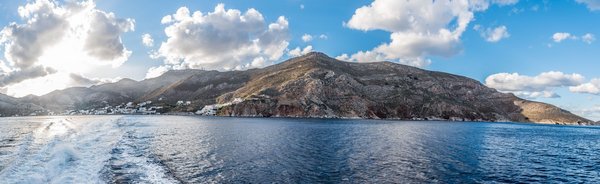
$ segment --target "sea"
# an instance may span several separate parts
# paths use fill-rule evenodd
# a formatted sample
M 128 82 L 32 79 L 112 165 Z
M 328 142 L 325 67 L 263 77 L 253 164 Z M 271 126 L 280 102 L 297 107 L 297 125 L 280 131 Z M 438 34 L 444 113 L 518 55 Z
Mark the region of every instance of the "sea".
M 277 118 L 254 118 L 148 115 L 124 115 L 120 116 L 64 116 L 0 118 L 0 183 L 224 183 L 596 183 L 600 182 L 600 127 L 545 125 L 517 123 L 417 121 L 357 120 Z

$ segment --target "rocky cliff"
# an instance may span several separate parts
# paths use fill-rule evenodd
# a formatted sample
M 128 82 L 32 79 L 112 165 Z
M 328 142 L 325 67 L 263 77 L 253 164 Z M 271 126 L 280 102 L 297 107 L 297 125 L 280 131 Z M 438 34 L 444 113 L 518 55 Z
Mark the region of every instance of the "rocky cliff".
M 183 108 L 173 107 L 170 111 L 194 111 L 210 104 L 224 104 L 241 98 L 241 102 L 219 108 L 216 114 L 224 116 L 304 117 L 353 118 L 428 120 L 485 121 L 500 121 L 531 122 L 561 124 L 595 124 L 592 121 L 579 117 L 557 107 L 548 104 L 521 99 L 511 94 L 500 93 L 472 79 L 452 74 L 425 70 L 389 62 L 363 63 L 354 63 L 339 61 L 320 53 L 314 52 L 266 68 L 228 72 L 193 70 L 170 71 L 156 78 L 139 81 L 125 79 L 116 83 L 94 86 L 87 88 L 71 88 L 54 92 L 40 97 L 30 96 L 17 100 L 23 103 L 38 105 L 49 110 L 60 110 L 98 107 L 150 100 L 168 105 L 181 100 L 191 101 L 193 105 Z
M 284 63 L 266 68 L 256 73 L 246 85 L 232 92 L 220 96 L 216 101 L 223 103 L 238 98 L 247 99 L 243 102 L 222 108 L 218 113 L 225 116 L 258 116 L 295 117 L 334 117 L 388 119 L 443 120 L 474 121 L 506 121 L 563 124 L 592 124 L 592 121 L 579 117 L 552 105 L 524 100 L 510 94 L 501 93 L 483 85 L 479 82 L 465 77 L 439 72 L 429 71 L 389 62 L 363 63 L 353 63 L 339 61 L 320 53 L 311 53 L 302 57 L 292 59 Z

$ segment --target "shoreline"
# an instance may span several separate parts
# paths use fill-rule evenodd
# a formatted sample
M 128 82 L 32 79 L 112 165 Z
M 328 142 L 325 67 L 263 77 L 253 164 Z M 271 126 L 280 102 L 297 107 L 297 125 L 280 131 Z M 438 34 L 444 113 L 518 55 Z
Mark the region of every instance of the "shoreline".
M 82 116 L 80 117 L 89 116 L 180 116 L 199 117 L 232 118 L 253 118 L 260 119 L 258 118 L 271 119 L 296 119 L 319 120 L 353 120 L 386 121 L 390 121 L 399 122 L 403 121 L 426 122 L 437 122 L 460 123 L 462 122 L 467 123 L 496 123 L 517 124 L 540 125 L 560 126 L 581 127 L 600 127 L 600 125 L 580 124 L 554 124 L 550 123 L 528 122 L 499 121 L 479 120 L 463 120 L 451 119 L 433 118 L 429 119 L 421 118 L 410 119 L 392 118 L 379 119 L 375 118 L 346 117 L 305 117 L 283 116 L 272 116 L 268 117 L 264 116 L 214 116 L 200 115 L 190 112 L 188 113 L 176 113 L 154 114 L 103 114 L 95 115 L 91 114 L 67 115 L 49 115 L 27 116 L 14 116 L 0 117 L 1 118 L 20 118 L 37 117 L 41 118 L 48 117 L 73 117 Z

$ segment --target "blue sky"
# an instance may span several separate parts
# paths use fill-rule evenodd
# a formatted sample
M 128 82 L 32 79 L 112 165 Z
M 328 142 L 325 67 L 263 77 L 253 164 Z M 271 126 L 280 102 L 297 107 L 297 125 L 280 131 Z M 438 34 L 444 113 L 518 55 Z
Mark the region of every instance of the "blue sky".
M 130 19 L 135 28 L 122 27 L 115 34 L 130 54 L 120 53 L 110 65 L 94 65 L 88 69 L 79 71 L 77 67 L 58 69 L 58 73 L 69 73 L 83 76 L 92 82 L 86 83 L 67 82 L 63 85 L 47 86 L 45 90 L 31 89 L 37 83 L 25 84 L 28 80 L 7 83 L 1 88 L 10 95 L 22 96 L 27 93 L 40 94 L 62 88 L 128 78 L 143 80 L 151 67 L 163 67 L 167 69 L 198 68 L 225 70 L 230 68 L 219 68 L 221 59 L 208 55 L 186 55 L 182 53 L 175 54 L 159 51 L 161 47 L 176 49 L 173 45 L 163 45 L 169 38 L 164 29 L 182 22 L 160 23 L 164 16 L 175 14 L 182 7 L 187 7 L 191 14 L 197 10 L 205 14 L 214 11 L 218 4 L 224 4 L 224 10 L 236 9 L 243 14 L 250 9 L 254 9 L 264 17 L 261 33 L 247 33 L 257 35 L 268 31 L 268 24 L 277 23 L 281 15 L 289 25 L 279 35 L 271 36 L 281 43 L 287 43 L 280 57 L 271 58 L 264 47 L 255 55 L 236 55 L 235 58 L 253 59 L 262 58 L 266 63 L 241 67 L 236 69 L 267 66 L 284 60 L 292 56 L 291 51 L 297 47 L 301 50 L 309 46 L 315 51 L 323 52 L 333 57 L 348 54 L 346 58 L 338 58 L 356 62 L 370 62 L 352 55 L 362 51 L 372 51 L 374 60 L 388 60 L 406 64 L 408 60 L 426 61 L 415 65 L 427 69 L 462 75 L 473 78 L 502 91 L 518 93 L 523 97 L 554 104 L 595 120 L 600 120 L 600 100 L 594 87 L 600 88 L 592 79 L 600 78 L 600 44 L 594 39 L 600 35 L 600 2 L 593 0 L 562 0 L 558 1 L 540 0 L 489 0 L 485 8 L 472 8 L 473 2 L 465 0 L 469 5 L 460 11 L 473 13 L 463 31 L 459 31 L 458 19 L 461 15 L 449 14 L 453 19 L 437 27 L 421 22 L 416 24 L 426 24 L 407 28 L 385 19 L 382 24 L 354 20 L 359 8 L 364 8 L 367 12 L 382 13 L 374 3 L 389 4 L 393 13 L 416 12 L 414 16 L 419 17 L 418 10 L 406 7 L 435 6 L 435 3 L 390 3 L 385 0 L 325 1 L 309 0 L 254 1 L 174 0 L 165 1 L 121 0 L 96 0 L 93 9 L 112 14 L 118 19 Z M 444 50 L 441 54 L 425 49 L 409 52 L 402 52 L 414 45 L 404 45 L 397 51 L 405 55 L 392 57 L 389 52 L 377 51 L 376 47 L 393 42 L 392 34 L 409 35 L 413 33 L 431 33 L 430 37 L 442 29 L 459 36 L 450 40 L 448 47 L 455 46 L 459 47 L 444 51 L 445 42 L 439 44 L 435 38 L 427 44 L 435 44 L 437 50 Z M 19 16 L 18 8 L 38 1 L 1 1 L 0 6 L 0 25 L 7 28 L 12 22 L 25 26 L 30 18 Z M 5 63 L 4 77 L 28 69 L 11 65 L 12 57 L 5 53 L 11 40 L 18 38 L 7 37 L 9 41 L 2 42 L 0 60 Z M 495 41 L 486 40 L 496 28 L 506 28 Z M 149 34 L 155 43 L 150 48 L 142 43 L 142 34 Z M 44 65 L 42 59 L 37 59 L 32 66 L 43 66 L 50 72 L 53 65 Z M 47 1 L 59 7 L 66 7 L 71 1 Z M 557 33 L 569 33 L 560 43 L 552 37 Z M 37 75 L 31 79 L 39 79 L 54 75 L 46 71 L 47 75 Z M 301 39 L 304 34 L 312 35 L 312 40 L 306 42 Z M 184 61 L 166 61 L 172 56 Z M 229 65 L 244 64 L 251 61 L 240 61 Z M 444 11 L 446 7 L 442 6 L 432 11 Z M 367 20 L 377 22 L 379 17 L 375 16 Z M 264 40 L 272 37 L 258 37 L 250 38 Z M 404 39 L 396 39 L 402 46 Z M 202 57 L 214 57 L 204 61 Z M 497 81 L 490 84 L 486 79 Z M 48 51 L 52 46 L 44 47 Z

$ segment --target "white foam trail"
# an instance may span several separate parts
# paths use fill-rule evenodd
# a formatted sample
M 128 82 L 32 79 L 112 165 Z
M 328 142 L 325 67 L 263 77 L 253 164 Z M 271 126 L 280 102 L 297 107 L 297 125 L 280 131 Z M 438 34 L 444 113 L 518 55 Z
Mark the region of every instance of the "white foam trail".
M 129 121 L 123 121 L 119 122 L 122 130 L 126 131 L 126 132 L 114 148 L 117 150 L 112 156 L 112 161 L 117 163 L 118 166 L 127 166 L 122 169 L 121 173 L 112 173 L 116 175 L 132 175 L 131 178 L 135 178 L 135 183 L 159 183 L 163 184 L 174 183 L 180 183 L 173 176 L 169 175 L 165 166 L 158 162 L 157 158 L 151 157 L 151 153 L 150 146 L 152 137 L 152 132 L 147 132 L 139 129 L 140 127 L 134 119 Z
M 72 117 L 73 121 L 63 117 L 59 118 L 51 119 L 41 124 L 39 128 L 34 131 L 30 143 L 24 143 L 24 145 L 30 144 L 20 152 L 17 159 L 0 172 L 1 183 L 80 183 L 101 182 L 100 172 L 109 158 L 113 147 L 124 133 L 116 127 L 117 116 L 90 117 Z

